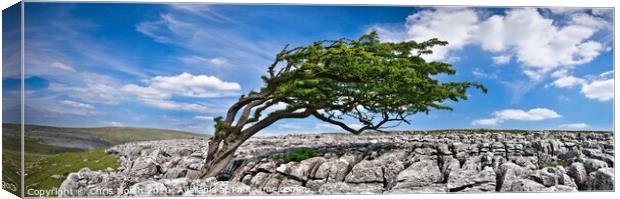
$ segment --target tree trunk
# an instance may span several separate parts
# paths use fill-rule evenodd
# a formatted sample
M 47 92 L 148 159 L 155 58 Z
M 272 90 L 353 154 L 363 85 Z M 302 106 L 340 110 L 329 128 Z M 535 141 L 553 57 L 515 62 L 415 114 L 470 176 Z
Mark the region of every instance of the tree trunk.
M 235 152 L 239 146 L 239 145 L 237 140 L 232 140 L 212 137 L 208 145 L 208 152 L 206 160 L 204 165 L 201 170 L 201 178 L 214 177 L 218 175 L 221 171 L 225 169 L 233 158 Z

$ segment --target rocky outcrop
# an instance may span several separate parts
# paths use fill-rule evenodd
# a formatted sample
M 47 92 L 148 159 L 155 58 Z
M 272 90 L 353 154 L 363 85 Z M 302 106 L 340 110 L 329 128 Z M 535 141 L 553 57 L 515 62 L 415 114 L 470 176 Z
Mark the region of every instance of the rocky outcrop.
M 343 134 L 294 135 L 251 138 L 241 146 L 230 165 L 218 177 L 199 179 L 199 171 L 206 156 L 206 139 L 186 139 L 129 143 L 112 147 L 107 152 L 118 156 L 121 162 L 121 168 L 101 171 L 82 170 L 68 175 L 60 189 L 60 196 L 152 196 L 175 195 L 252 195 L 275 194 L 330 194 L 464 192 L 556 192 L 598 190 L 613 190 L 614 176 L 614 139 L 612 133 L 556 132 L 503 133 L 469 133 L 448 132 L 428 134 L 414 134 L 400 133 L 358 136 Z M 272 159 L 272 154 L 290 151 L 297 147 L 313 148 L 318 156 L 296 162 L 284 162 Z

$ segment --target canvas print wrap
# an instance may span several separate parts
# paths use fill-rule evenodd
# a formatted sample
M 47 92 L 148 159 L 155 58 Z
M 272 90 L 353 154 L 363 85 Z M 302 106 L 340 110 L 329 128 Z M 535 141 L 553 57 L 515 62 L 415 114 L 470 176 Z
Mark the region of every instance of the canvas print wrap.
M 3 45 L 17 45 L 2 54 L 8 56 L 24 48 L 23 70 L 11 75 L 20 59 L 4 59 L 3 73 L 3 147 L 3 167 L 11 173 L 3 173 L 3 184 L 17 184 L 17 195 L 40 197 L 260 195 L 470 193 L 507 192 L 567 192 L 614 191 L 613 89 L 614 85 L 613 8 L 513 7 L 463 7 L 373 6 L 141 3 L 59 3 L 25 2 L 24 7 L 24 46 L 19 46 L 3 26 Z M 24 158 L 23 187 L 15 180 L 22 176 L 16 163 L 22 154 Z M 23 107 L 11 93 L 24 94 Z M 23 110 L 24 121 L 5 116 L 14 113 L 20 118 Z M 24 151 L 17 150 L 23 141 Z

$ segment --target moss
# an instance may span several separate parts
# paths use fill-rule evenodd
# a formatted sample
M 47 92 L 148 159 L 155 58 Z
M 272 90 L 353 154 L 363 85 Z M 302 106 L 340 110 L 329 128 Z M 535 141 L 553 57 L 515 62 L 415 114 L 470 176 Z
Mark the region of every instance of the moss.
M 559 161 L 547 162 L 545 165 L 544 163 L 544 167 L 557 167 L 559 166 L 566 167 L 570 166 L 570 162 L 569 161 L 561 160 Z
M 301 147 L 299 148 L 293 148 L 290 152 L 284 153 L 277 153 L 272 155 L 272 159 L 275 160 L 282 160 L 287 163 L 290 162 L 294 161 L 298 162 L 309 158 L 315 157 L 317 156 L 315 150 L 311 148 Z

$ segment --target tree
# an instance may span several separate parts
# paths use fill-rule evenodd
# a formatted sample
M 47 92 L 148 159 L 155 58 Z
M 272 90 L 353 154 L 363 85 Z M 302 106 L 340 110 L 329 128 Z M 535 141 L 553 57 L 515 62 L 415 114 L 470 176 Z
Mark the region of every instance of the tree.
M 445 46 L 447 42 L 434 39 L 422 42 L 408 41 L 395 43 L 380 41 L 376 33 L 372 32 L 354 40 L 345 39 L 317 41 L 310 45 L 288 49 L 288 44 L 277 54 L 274 61 L 268 68 L 268 75 L 261 77 L 265 85 L 257 91 L 252 91 L 242 96 L 228 110 L 225 116 L 215 118 L 215 134 L 209 141 L 207 158 L 202 171 L 203 176 L 215 176 L 228 165 L 237 149 L 242 143 L 261 130 L 282 119 L 315 117 L 320 120 L 337 126 L 356 135 L 368 130 L 379 130 L 410 122 L 407 117 L 417 113 L 428 113 L 432 109 L 453 110 L 448 106 L 441 103 L 447 100 L 457 101 L 467 99 L 466 92 L 470 87 L 475 87 L 486 93 L 487 89 L 481 84 L 469 82 L 440 82 L 432 77 L 441 74 L 453 75 L 457 72 L 447 63 L 425 61 L 420 55 L 433 53 L 430 49 L 434 46 Z M 345 118 L 357 120 L 364 126 L 357 129 L 345 124 Z M 287 106 L 278 110 L 272 110 L 283 104 Z

